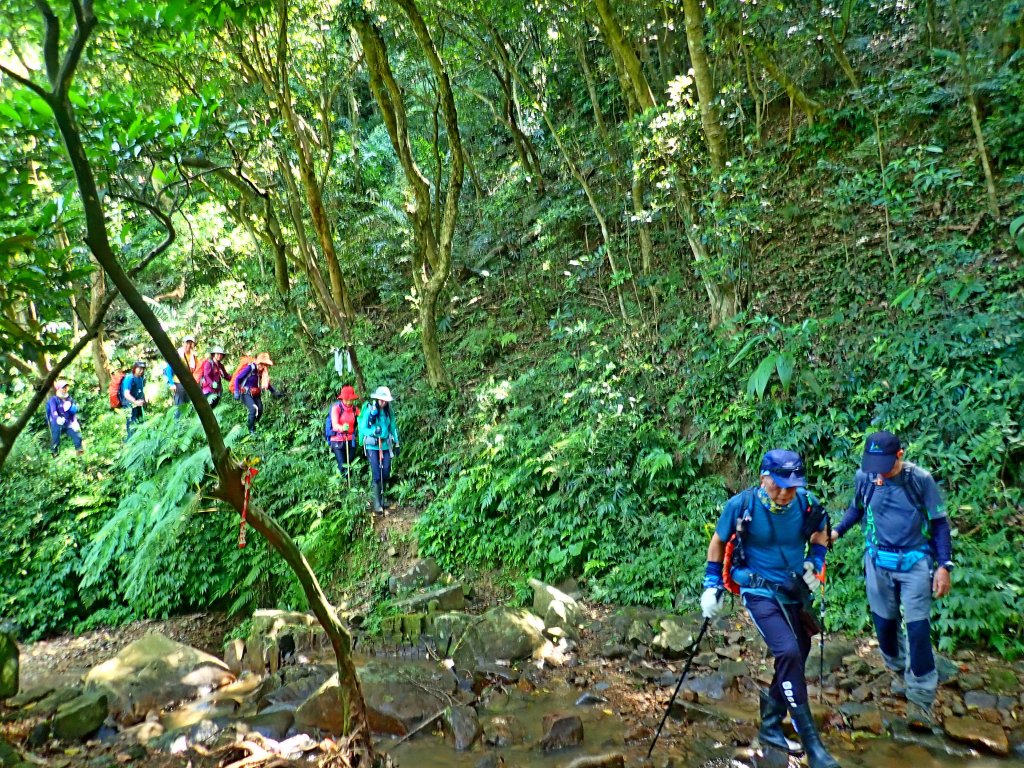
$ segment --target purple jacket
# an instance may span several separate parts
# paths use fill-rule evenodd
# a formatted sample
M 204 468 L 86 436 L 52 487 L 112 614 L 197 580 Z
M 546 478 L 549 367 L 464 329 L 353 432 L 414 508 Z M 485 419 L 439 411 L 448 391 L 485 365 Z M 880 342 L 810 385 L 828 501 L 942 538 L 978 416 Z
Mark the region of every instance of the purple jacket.
M 78 411 L 77 405 L 71 397 L 63 399 L 53 394 L 48 400 L 46 409 L 47 421 L 52 424 L 56 424 L 57 417 L 63 417 L 69 422 L 74 418 Z

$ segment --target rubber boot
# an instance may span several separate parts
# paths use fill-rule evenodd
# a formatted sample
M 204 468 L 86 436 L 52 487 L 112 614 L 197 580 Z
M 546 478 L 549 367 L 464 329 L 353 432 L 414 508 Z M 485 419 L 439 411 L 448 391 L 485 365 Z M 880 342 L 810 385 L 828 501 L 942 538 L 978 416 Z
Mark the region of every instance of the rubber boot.
M 373 505 L 375 514 L 379 515 L 383 515 L 382 493 L 381 484 L 378 482 L 373 482 Z
M 803 750 L 799 742 L 788 739 L 783 732 L 782 725 L 787 710 L 784 702 L 775 700 L 769 695 L 762 692 L 760 696 L 760 707 L 761 723 L 758 738 L 761 745 L 771 747 L 786 752 L 791 755 L 798 755 L 803 754 Z
M 818 733 L 810 708 L 809 704 L 805 703 L 798 706 L 790 706 L 790 713 L 806 753 L 806 757 L 809 768 L 841 768 L 840 764 L 832 757 L 823 744 Z

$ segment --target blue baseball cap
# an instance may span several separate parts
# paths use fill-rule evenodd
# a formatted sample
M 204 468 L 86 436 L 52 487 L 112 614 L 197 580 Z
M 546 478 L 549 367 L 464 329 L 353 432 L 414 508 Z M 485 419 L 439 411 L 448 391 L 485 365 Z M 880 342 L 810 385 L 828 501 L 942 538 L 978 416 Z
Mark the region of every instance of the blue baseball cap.
M 805 486 L 806 482 L 804 466 L 800 455 L 796 452 L 780 449 L 774 449 L 767 452 L 762 459 L 760 469 L 761 475 L 768 474 L 779 488 L 792 488 Z
M 880 431 L 871 434 L 867 437 L 861 464 L 861 470 L 868 474 L 885 474 L 891 471 L 897 460 L 897 452 L 901 450 L 902 446 L 898 437 L 889 431 Z

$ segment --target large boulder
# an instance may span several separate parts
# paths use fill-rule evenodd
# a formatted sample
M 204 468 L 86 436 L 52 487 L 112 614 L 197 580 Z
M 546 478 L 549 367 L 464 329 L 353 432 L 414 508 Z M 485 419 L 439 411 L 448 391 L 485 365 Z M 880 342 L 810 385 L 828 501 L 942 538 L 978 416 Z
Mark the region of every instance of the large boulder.
M 236 680 L 226 664 L 212 655 L 170 639 L 158 633 L 151 633 L 125 647 L 117 656 L 91 669 L 85 677 L 87 690 L 108 693 L 110 712 L 124 724 L 129 725 L 142 720 L 149 711 L 167 708 L 175 703 L 194 699 Z
M 98 730 L 102 725 L 107 715 L 108 706 L 106 694 L 93 692 L 84 694 L 60 706 L 55 713 L 52 726 L 53 734 L 58 738 L 66 741 L 83 739 Z
M 688 657 L 698 633 L 699 626 L 680 618 L 674 617 L 667 617 L 658 622 L 658 632 L 651 641 L 651 646 L 667 659 L 678 659 Z
M 0 699 L 17 695 L 19 687 L 19 650 L 13 637 L 7 633 L 0 632 Z
M 400 575 L 394 575 L 389 578 L 389 591 L 394 595 L 413 589 L 431 586 L 441 577 L 441 570 L 432 556 L 415 561 L 406 572 Z
M 463 610 L 465 606 L 465 592 L 462 584 L 455 583 L 450 585 L 444 586 L 397 601 L 392 605 L 398 612 L 408 614 L 420 612 L 427 612 L 431 613 Z
M 373 660 L 361 669 L 359 676 L 371 728 L 374 732 L 404 735 L 428 718 L 433 717 L 447 706 L 447 696 L 454 692 L 455 679 L 449 671 L 415 665 L 389 664 Z M 308 732 L 313 729 L 340 734 L 343 727 L 338 678 L 336 673 L 309 696 L 295 712 L 295 729 L 301 732 Z
M 582 611 L 578 603 L 573 597 L 557 588 L 532 578 L 528 581 L 534 590 L 533 612 L 543 619 L 546 628 L 560 628 L 565 635 L 574 638 L 579 638 L 579 628 L 583 620 Z
M 479 661 L 487 661 L 496 659 L 515 660 L 530 658 L 536 650 L 545 644 L 544 621 L 525 609 L 498 607 L 491 610 L 481 616 L 467 631 L 462 644 L 464 649 Z
M 1009 743 L 1005 732 L 1001 726 L 970 717 L 946 717 L 943 724 L 946 735 L 953 740 L 985 749 L 999 756 L 1007 756 L 1009 752 Z
M 455 751 L 465 751 L 472 748 L 474 744 L 484 734 L 476 711 L 472 707 L 455 705 L 449 707 L 445 712 L 444 721 L 446 734 L 450 736 L 454 744 Z

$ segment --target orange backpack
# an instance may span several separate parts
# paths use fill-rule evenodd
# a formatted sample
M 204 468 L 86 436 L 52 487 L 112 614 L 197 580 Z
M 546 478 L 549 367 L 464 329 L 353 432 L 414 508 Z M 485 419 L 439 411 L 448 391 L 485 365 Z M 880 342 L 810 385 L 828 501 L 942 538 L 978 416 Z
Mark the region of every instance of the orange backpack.
M 123 405 L 121 395 L 121 390 L 124 379 L 128 371 L 117 371 L 112 377 L 108 389 L 109 401 L 111 409 L 118 409 Z
M 241 393 L 237 388 L 237 380 L 240 373 L 247 367 L 255 361 L 255 358 L 250 356 L 242 356 L 240 359 L 239 364 L 231 378 L 230 383 L 230 390 L 235 399 L 240 399 Z

